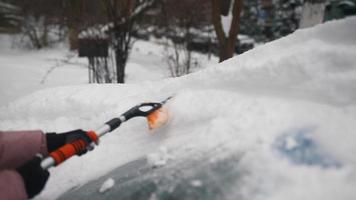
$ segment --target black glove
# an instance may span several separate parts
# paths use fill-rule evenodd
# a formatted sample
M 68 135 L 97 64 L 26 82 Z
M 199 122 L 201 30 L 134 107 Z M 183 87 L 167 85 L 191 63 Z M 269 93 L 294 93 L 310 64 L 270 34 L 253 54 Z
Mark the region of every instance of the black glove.
M 46 134 L 47 148 L 48 152 L 52 152 L 56 150 L 64 145 L 72 142 L 79 139 L 82 139 L 89 145 L 92 141 L 88 135 L 87 136 L 87 132 L 80 129 L 76 130 L 74 130 L 69 132 L 57 134 L 55 133 L 48 133 Z M 86 150 L 85 150 L 81 152 L 77 155 L 82 155 L 86 153 L 88 151 Z
M 49 172 L 46 170 L 42 169 L 41 165 L 41 158 L 39 157 L 35 157 L 35 158 L 27 162 L 23 165 L 18 168 L 17 170 L 18 172 L 22 177 L 24 181 L 25 188 L 29 199 L 40 193 L 43 189 L 49 177 Z

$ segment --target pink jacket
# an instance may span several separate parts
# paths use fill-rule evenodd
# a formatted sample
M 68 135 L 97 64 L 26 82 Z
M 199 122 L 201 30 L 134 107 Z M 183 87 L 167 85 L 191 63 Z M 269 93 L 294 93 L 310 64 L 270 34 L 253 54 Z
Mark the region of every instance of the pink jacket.
M 27 199 L 27 195 L 25 189 L 24 183 L 22 178 L 15 169 L 31 159 L 37 154 L 39 153 L 45 156 L 48 154 L 47 150 L 47 146 L 45 136 L 43 132 L 39 130 L 35 131 L 7 131 L 9 132 L 0 131 L 0 199 L 9 199 L 13 200 L 22 199 Z

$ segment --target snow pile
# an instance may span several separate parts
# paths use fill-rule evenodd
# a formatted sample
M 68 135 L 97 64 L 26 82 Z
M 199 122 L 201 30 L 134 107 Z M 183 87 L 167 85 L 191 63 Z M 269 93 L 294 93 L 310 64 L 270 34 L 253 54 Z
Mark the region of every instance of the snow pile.
M 100 145 L 93 152 L 81 157 L 76 157 L 58 167 L 51 170 L 51 176 L 45 190 L 37 199 L 53 199 L 70 188 L 79 186 L 108 172 L 116 167 L 144 156 L 151 155 L 151 164 L 167 162 L 165 151 L 176 160 L 188 158 L 197 158 L 213 149 L 223 152 L 227 155 L 234 153 L 240 155 L 236 170 L 241 176 L 225 196 L 229 199 L 311 199 L 356 199 L 356 158 L 353 154 L 356 150 L 356 64 L 356 18 L 349 18 L 344 20 L 331 22 L 310 29 L 300 30 L 289 36 L 259 47 L 211 68 L 180 78 L 129 85 L 87 85 L 55 88 L 40 91 L 1 108 L 0 120 L 0 129 L 22 129 L 41 128 L 47 131 L 66 131 L 80 127 L 84 129 L 93 129 L 109 119 L 115 117 L 137 103 L 148 101 L 159 101 L 173 94 L 174 98 L 166 104 L 172 117 L 167 126 L 153 134 L 149 133 L 145 119 L 135 119 L 126 123 L 112 133 L 102 138 Z M 204 183 L 193 179 L 192 187 L 204 187 Z M 211 155 L 211 163 L 219 159 Z M 164 151 L 158 149 L 164 146 Z
M 111 189 L 115 184 L 115 183 L 114 179 L 110 178 L 108 178 L 102 185 L 99 190 L 100 193 L 103 193 Z
M 192 180 L 191 183 L 192 186 L 195 187 L 202 187 L 203 185 L 202 181 L 198 180 Z
M 153 167 L 160 167 L 166 165 L 169 160 L 173 159 L 171 155 L 167 152 L 167 148 L 163 147 L 160 147 L 158 152 L 154 153 L 152 153 L 148 154 L 146 158 L 149 165 Z

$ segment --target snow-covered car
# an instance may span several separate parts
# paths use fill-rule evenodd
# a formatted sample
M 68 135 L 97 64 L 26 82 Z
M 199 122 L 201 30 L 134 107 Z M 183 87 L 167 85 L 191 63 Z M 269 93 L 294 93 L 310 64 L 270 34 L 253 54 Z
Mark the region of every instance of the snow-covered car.
M 166 199 L 220 199 L 224 200 L 237 199 L 245 200 L 258 199 L 283 199 L 296 200 L 303 199 L 322 200 L 331 199 L 354 200 L 356 196 L 356 160 L 353 154 L 356 150 L 356 94 L 355 90 L 356 80 L 356 17 L 349 17 L 298 31 L 231 59 L 183 77 L 126 84 L 82 84 L 50 88 L 27 95 L 0 108 L 0 130 L 18 130 L 24 128 L 42 128 L 48 131 L 60 131 L 79 127 L 90 130 L 114 117 L 119 117 L 120 113 L 140 102 L 151 101 L 160 101 L 174 95 L 165 105 L 171 117 L 166 125 L 157 130 L 150 131 L 146 119 L 142 117 L 128 121 L 119 128 L 102 138 L 94 150 L 82 156 L 76 156 L 56 167 L 50 169 L 50 177 L 44 189 L 36 199 Z M 5 56 L 1 56 L 2 66 L 3 96 L 13 87 L 10 83 L 21 83 L 21 79 L 33 73 L 38 62 L 25 62 L 32 70 L 27 74 L 16 73 L 15 79 L 8 79 L 9 71 L 18 72 L 24 61 L 9 61 Z M 25 53 L 6 53 L 7 57 L 13 58 Z M 137 62 L 148 67 L 149 62 L 135 58 Z M 152 49 L 153 45 L 145 42 L 146 48 Z M 64 73 L 59 78 L 67 78 L 70 73 Z M 25 56 L 33 58 L 34 53 L 30 52 Z M 17 63 L 6 68 L 6 64 L 11 62 Z M 135 54 L 149 57 L 155 54 Z M 39 85 L 36 79 L 33 85 Z
M 199 34 L 193 34 L 192 38 L 187 47 L 191 50 L 204 53 L 208 53 L 210 52 L 215 54 L 218 55 L 219 51 L 219 45 L 216 37 L 214 32 L 209 33 L 203 32 L 199 32 Z M 255 44 L 255 43 L 254 39 L 246 35 L 239 34 L 236 41 L 235 48 L 235 53 L 240 54 L 253 48 L 254 48 Z
M 139 28 L 141 29 L 138 29 L 132 32 L 134 33 L 132 33 L 133 37 L 134 37 L 138 39 L 147 40 L 145 41 L 149 40 L 149 38 L 151 34 L 148 30 L 144 28 Z
M 65 199 L 76 199 L 80 200 L 89 199 L 95 200 L 108 199 L 115 199 L 119 200 L 130 199 L 140 200 L 155 199 L 188 199 L 195 200 L 199 199 L 204 200 L 225 199 L 233 190 L 233 183 L 238 182 L 241 175 L 237 167 L 240 154 L 233 154 L 225 158 L 218 158 L 225 153 L 218 150 L 213 150 L 201 158 L 187 159 L 179 162 L 171 161 L 164 165 L 160 164 L 163 160 L 153 162 L 146 158 L 138 159 L 114 170 L 102 177 L 93 181 L 87 183 L 81 187 L 75 188 L 61 196 L 58 200 Z M 110 185 L 109 187 L 104 184 L 109 180 L 115 180 L 115 183 Z
M 211 34 L 206 33 L 202 33 L 198 35 L 193 34 L 191 39 L 188 44 L 188 49 L 190 50 L 199 52 L 204 53 L 211 53 L 218 54 L 218 49 L 219 47 L 215 37 Z
M 126 153 L 138 152 L 141 156 L 112 170 L 99 178 L 77 186 L 64 194 L 58 199 L 147 199 L 151 200 L 206 199 L 244 199 L 342 199 L 353 200 L 355 196 L 355 159 L 351 152 L 355 151 L 355 96 L 354 87 L 356 71 L 354 59 L 356 42 L 354 38 L 356 18 L 350 18 L 340 22 L 331 22 L 314 28 L 302 30 L 260 48 L 256 51 L 236 57 L 213 68 L 170 82 L 162 91 L 172 91 L 172 88 L 182 88 L 168 105 L 174 116 L 169 126 L 153 138 L 138 136 L 143 130 L 133 126 L 122 133 L 131 134 L 113 143 L 111 150 L 120 152 L 104 158 L 97 156 L 93 161 L 108 159 L 112 162 Z M 341 53 L 334 54 L 335 43 L 339 44 Z M 87 170 L 101 167 L 99 162 L 98 166 L 87 166 Z M 117 150 L 117 143 L 123 146 L 122 150 Z M 102 155 L 110 154 L 109 147 Z M 148 152 L 153 148 L 156 152 Z M 115 141 L 114 135 L 110 141 Z M 340 41 L 340 34 L 344 36 Z M 130 145 L 125 146 L 128 140 Z
M 124 200 L 144 200 L 148 199 L 177 200 L 183 199 L 190 200 L 213 200 L 220 199 L 225 200 L 238 198 L 247 199 L 244 193 L 246 180 L 250 178 L 250 169 L 244 165 L 245 160 L 249 153 L 230 149 L 228 142 L 215 145 L 197 154 L 193 154 L 183 159 L 175 159 L 165 148 L 161 148 L 158 153 L 152 153 L 128 163 L 113 170 L 101 177 L 78 187 L 72 189 L 61 196 L 59 200 L 73 199 L 82 200 L 88 199 L 97 200 L 107 199 Z M 321 170 L 336 169 L 341 168 L 342 164 L 331 154 L 329 154 L 322 150 L 314 139 L 310 137 L 311 133 L 317 130 L 313 127 L 308 126 L 289 130 L 274 139 L 271 146 L 265 151 L 271 151 L 280 156 L 280 159 L 285 158 L 294 166 L 309 167 Z M 256 190 L 263 189 L 263 181 L 260 186 L 254 186 Z M 260 162 L 263 167 L 263 160 L 256 157 L 256 163 Z M 268 176 L 269 170 L 264 174 Z
M 329 1 L 328 1 L 325 7 L 325 11 L 324 20 L 328 21 L 330 20 L 343 18 L 349 16 L 356 15 L 356 0 L 331 0 Z

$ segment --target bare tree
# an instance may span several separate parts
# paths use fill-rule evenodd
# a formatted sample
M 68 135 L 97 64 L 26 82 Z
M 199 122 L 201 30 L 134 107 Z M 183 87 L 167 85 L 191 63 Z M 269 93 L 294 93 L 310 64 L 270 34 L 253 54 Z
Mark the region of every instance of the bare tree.
M 65 6 L 66 13 L 65 15 L 67 16 L 68 20 L 66 24 L 68 28 L 68 33 L 69 45 L 71 50 L 75 50 L 78 49 L 78 35 L 80 34 L 80 30 L 86 26 L 85 24 L 83 27 L 84 19 L 84 13 L 86 13 L 85 5 L 85 1 L 83 0 L 71 0 L 67 1 L 63 1 L 65 2 L 64 8 Z M 88 19 L 87 17 L 86 22 Z
M 103 5 L 105 9 L 110 26 L 109 32 L 111 37 L 111 41 L 115 53 L 116 69 L 116 77 L 118 83 L 124 83 L 125 75 L 125 68 L 132 44 L 131 40 L 133 31 L 133 26 L 135 21 L 139 16 L 152 7 L 156 0 L 103 0 Z
M 0 0 L 0 32 L 9 32 L 16 31 L 21 20 L 20 13 L 20 8 L 10 3 L 4 2 Z
M 200 37 L 201 31 L 205 26 L 210 25 L 210 21 L 208 18 L 209 10 L 203 9 L 201 8 L 211 8 L 206 4 L 210 1 L 202 0 L 197 0 L 193 1 L 189 0 L 168 0 L 164 2 L 162 11 L 161 20 L 167 36 L 170 39 L 166 41 L 165 48 L 165 59 L 169 67 L 171 74 L 171 76 L 176 77 L 190 73 L 192 66 L 194 66 L 192 53 L 192 49 L 190 46 L 195 36 Z
M 243 0 L 234 0 L 232 7 L 232 18 L 228 34 L 225 33 L 223 26 L 221 16 L 224 10 L 226 15 L 226 9 L 223 9 L 224 5 L 226 5 L 225 1 L 229 3 L 231 0 L 212 0 L 212 20 L 217 37 L 219 45 L 219 54 L 220 62 L 232 57 L 234 53 L 237 36 L 239 31 L 240 23 L 240 16 L 243 5 Z
M 38 49 L 48 46 L 52 44 L 61 40 L 64 34 L 62 34 L 63 30 L 59 27 L 60 21 L 59 19 L 63 12 L 61 0 L 45 1 L 47 0 L 34 0 L 30 1 L 22 0 L 11 0 L 21 11 L 21 20 L 19 25 L 22 33 L 19 44 L 23 46 L 24 44 L 30 47 Z
M 68 30 L 68 37 L 71 51 L 78 49 L 78 35 L 83 31 L 87 31 L 88 29 L 92 29 L 99 25 L 107 24 L 107 19 L 105 11 L 102 6 L 101 1 L 95 0 L 62 0 L 64 9 L 64 18 L 63 22 Z
M 164 50 L 164 55 L 166 63 L 167 63 L 172 77 L 178 77 L 190 73 L 190 71 L 192 63 L 192 52 L 187 48 L 187 44 L 184 42 L 177 43 L 169 41 L 166 41 Z

